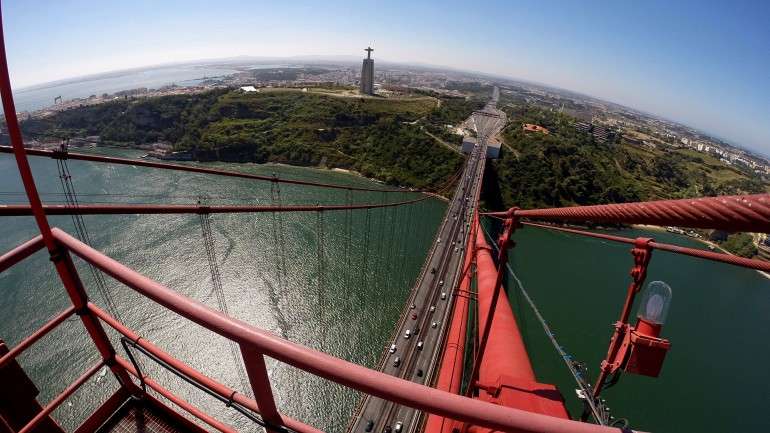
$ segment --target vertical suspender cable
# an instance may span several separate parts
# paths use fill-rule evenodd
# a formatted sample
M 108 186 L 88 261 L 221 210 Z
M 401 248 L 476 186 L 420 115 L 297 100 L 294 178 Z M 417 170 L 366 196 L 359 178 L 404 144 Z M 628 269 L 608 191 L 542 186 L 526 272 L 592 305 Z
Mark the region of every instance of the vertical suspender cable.
M 279 234 L 279 224 L 278 220 L 279 216 L 279 212 L 271 212 L 272 222 L 273 248 L 276 250 L 274 255 L 277 281 L 279 293 L 284 293 L 284 279 L 285 271 L 284 266 L 285 262 L 284 257 L 284 248 L 282 240 Z M 280 206 L 280 189 L 276 181 L 271 184 L 271 204 Z
M 229 317 L 232 317 L 228 308 L 221 280 L 221 275 L 217 262 L 213 235 L 210 224 L 209 214 L 201 213 L 199 219 L 203 235 L 204 247 L 206 254 L 213 285 L 213 289 L 220 311 Z M 244 369 L 244 365 L 241 359 L 240 352 L 235 342 L 228 339 L 232 357 L 236 368 L 236 372 L 241 382 L 242 389 L 244 393 L 248 393 L 251 388 Z
M 362 284 L 362 289 L 368 292 L 368 285 L 367 276 L 368 270 L 369 246 L 370 232 L 371 216 L 370 209 L 367 208 L 365 211 L 365 225 L 364 232 L 363 255 L 363 261 Z
M 347 209 L 345 215 L 345 246 L 344 250 L 346 271 L 343 276 L 346 289 L 350 289 L 350 276 L 352 273 L 350 255 L 350 249 L 352 230 L 352 209 Z M 352 205 L 352 197 L 351 190 L 347 189 L 347 204 L 348 206 Z
M 319 293 L 319 300 L 322 311 L 325 307 L 324 300 L 325 269 L 324 246 L 325 239 L 324 228 L 324 220 L 323 211 L 317 211 L 316 225 L 317 239 L 317 272 L 318 274 L 317 281 Z
M 57 159 L 57 168 L 61 185 L 67 205 L 77 208 L 79 204 L 72 179 L 66 159 L 66 146 L 63 144 L 60 153 L 62 157 Z M 123 322 L 122 318 L 110 293 L 101 271 L 97 270 L 91 263 L 87 263 L 98 291 L 104 300 L 108 310 L 118 321 Z M 89 246 L 93 246 L 82 215 L 73 213 L 71 216 L 78 238 Z
M 388 242 L 388 255 L 386 258 L 386 285 L 389 294 L 393 284 L 392 271 L 394 258 L 393 255 L 393 250 L 395 242 L 395 230 L 396 226 L 397 218 L 398 207 L 391 207 L 390 232 Z

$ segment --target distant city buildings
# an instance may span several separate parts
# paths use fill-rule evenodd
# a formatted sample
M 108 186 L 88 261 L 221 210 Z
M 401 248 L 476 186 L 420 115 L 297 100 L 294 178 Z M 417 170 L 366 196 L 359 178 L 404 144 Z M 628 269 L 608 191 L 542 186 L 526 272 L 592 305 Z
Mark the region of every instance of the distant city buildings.
M 595 141 L 599 143 L 604 143 L 608 141 L 609 135 L 609 131 L 604 127 L 595 124 L 591 132 L 593 136 Z
M 362 94 L 373 95 L 374 93 L 374 62 L 371 58 L 371 52 L 374 50 L 370 47 L 364 50 L 367 51 L 367 58 L 363 59 L 363 63 L 362 67 L 360 85 L 360 91 Z
M 574 124 L 577 131 L 588 134 L 589 132 L 593 137 L 596 142 L 601 143 L 605 143 L 611 139 L 615 136 L 615 132 L 607 127 L 601 125 L 597 125 L 589 122 L 578 122 Z

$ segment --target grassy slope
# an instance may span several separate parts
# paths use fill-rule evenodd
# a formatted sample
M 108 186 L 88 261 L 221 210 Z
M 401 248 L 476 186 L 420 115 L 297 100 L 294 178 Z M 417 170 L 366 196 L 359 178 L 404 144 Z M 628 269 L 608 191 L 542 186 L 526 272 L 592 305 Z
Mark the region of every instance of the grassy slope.
M 164 141 L 173 142 L 177 150 L 193 150 L 199 159 L 236 161 L 273 162 L 312 166 L 321 165 L 357 170 L 366 176 L 378 178 L 390 183 L 419 187 L 437 186 L 450 177 L 461 165 L 463 158 L 439 145 L 421 131 L 420 126 L 408 123 L 426 117 L 438 109 L 436 99 L 428 97 L 397 99 L 337 97 L 310 92 L 280 91 L 245 93 L 216 90 L 193 96 L 170 96 L 138 100 L 119 101 L 67 111 L 47 119 L 24 122 L 25 133 L 50 133 L 68 136 L 100 135 L 102 140 L 109 143 L 138 144 Z
M 505 107 L 511 121 L 503 134 L 505 142 L 519 153 L 504 152 L 496 167 L 499 176 L 503 206 L 541 207 L 605 203 L 725 194 L 755 193 L 768 191 L 768 186 L 713 157 L 686 149 L 645 149 L 621 143 L 601 144 L 595 143 L 588 134 L 580 133 L 573 126 L 575 119 L 566 115 L 524 104 Z M 523 133 L 521 123 L 536 123 L 548 128 L 551 134 Z

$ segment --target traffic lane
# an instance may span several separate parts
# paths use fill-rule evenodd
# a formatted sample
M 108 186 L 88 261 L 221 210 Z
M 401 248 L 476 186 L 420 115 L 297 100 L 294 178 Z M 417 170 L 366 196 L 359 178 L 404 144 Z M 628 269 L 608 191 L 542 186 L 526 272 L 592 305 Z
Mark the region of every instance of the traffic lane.
M 422 351 L 416 347 L 417 340 L 431 330 L 427 325 L 431 316 L 424 315 L 421 325 L 421 331 L 408 337 L 406 344 L 401 344 L 401 348 L 406 346 L 404 358 L 397 357 L 400 361 L 397 366 L 390 361 L 397 359 L 392 352 L 389 358 L 389 370 L 399 370 L 403 368 L 404 372 L 399 376 L 408 376 L 409 369 L 404 363 L 413 364 L 414 359 L 419 357 Z M 393 408 L 397 412 L 401 410 L 401 406 L 395 407 L 389 402 L 381 401 L 377 403 L 370 403 L 371 410 L 365 410 L 364 419 L 358 423 L 367 427 L 370 420 L 374 421 L 378 416 L 377 429 L 394 424 L 393 415 L 387 415 L 382 412 L 393 412 Z M 450 277 L 447 271 L 452 269 L 451 264 L 453 257 L 452 244 L 447 240 L 442 248 L 436 251 L 442 257 L 440 265 L 443 270 L 440 275 L 446 278 Z M 441 299 L 439 293 L 444 289 L 441 284 L 433 285 L 429 284 L 425 287 L 434 289 L 429 291 L 423 291 L 422 296 L 430 296 L 434 298 L 429 302 L 424 298 L 426 302 L 425 311 L 429 312 L 428 303 L 434 303 L 434 299 Z M 448 226 L 449 233 L 443 233 L 450 239 L 455 237 L 462 222 L 455 219 Z M 438 311 L 445 310 L 445 306 Z M 444 265 L 449 262 L 449 267 Z M 403 338 L 403 333 L 398 334 Z M 367 416 L 372 417 L 366 420 Z
M 394 342 L 397 350 L 405 346 L 406 350 L 402 352 L 404 356 L 399 358 L 404 364 L 405 378 L 415 371 L 411 366 L 414 357 L 413 352 L 419 341 L 423 341 L 424 332 L 430 331 L 427 325 L 431 324 L 431 318 L 442 313 L 444 309 L 437 301 L 446 300 L 446 289 L 454 284 L 455 274 L 453 266 L 456 261 L 456 256 L 459 251 L 456 244 L 456 239 L 461 239 L 466 218 L 464 214 L 465 206 L 462 200 L 458 200 L 457 204 L 452 211 L 452 221 L 448 228 L 443 235 L 443 246 L 441 250 L 441 259 L 438 267 L 432 267 L 430 272 L 434 274 L 425 290 L 420 297 L 421 305 L 417 306 L 413 302 L 410 307 L 414 307 L 408 315 L 412 320 L 405 323 L 412 326 L 399 331 L 403 337 L 408 328 L 411 332 L 410 336 L 414 341 L 401 344 Z M 423 332 L 414 332 L 418 330 L 427 330 Z M 458 219 L 461 214 L 463 218 Z M 438 284 L 435 279 L 439 279 Z
M 405 362 L 411 361 L 409 354 L 411 346 L 416 345 L 416 341 L 409 341 L 418 336 L 412 336 L 408 339 L 402 339 L 407 329 L 414 333 L 415 327 L 415 319 L 421 322 L 418 328 L 425 328 L 425 314 L 429 312 L 430 304 L 435 303 L 428 297 L 437 297 L 437 292 L 443 290 L 442 283 L 446 281 L 447 276 L 445 263 L 445 257 L 450 257 L 458 231 L 463 229 L 458 225 L 457 216 L 463 209 L 463 199 L 460 195 L 452 207 L 452 211 L 448 215 L 454 215 L 449 220 L 450 224 L 444 224 L 444 230 L 439 234 L 437 242 L 439 246 L 434 251 L 430 261 L 431 277 L 422 279 L 409 307 L 412 311 L 408 311 L 406 317 L 395 336 L 395 341 L 391 341 L 384 371 L 389 374 L 399 372 Z M 399 357 L 398 365 L 392 364 Z
M 410 380 L 423 384 L 430 376 L 428 368 L 436 358 L 441 335 L 446 324 L 449 302 L 445 299 L 438 299 L 435 311 L 429 313 L 429 321 L 431 325 L 422 335 L 422 351 L 418 347 L 416 353 L 411 356 L 416 360 L 415 365 L 411 367 L 411 375 Z M 420 412 L 406 406 L 398 406 L 395 412 L 383 420 L 382 427 L 389 426 L 394 429 L 397 422 L 401 422 L 402 427 L 406 432 L 413 427 Z M 451 287 L 455 287 L 461 272 L 460 266 L 461 250 L 457 249 L 451 253 L 447 277 L 452 279 Z M 461 225 L 468 219 L 464 213 Z M 474 198 L 478 184 L 472 191 Z M 458 239 L 467 240 L 464 234 Z M 478 178 L 478 173 L 473 177 Z M 419 370 L 423 370 L 421 375 Z
M 478 159 L 479 153 L 477 148 L 470 167 L 466 167 L 466 171 L 464 174 L 462 194 L 454 194 L 452 207 L 456 215 L 465 210 L 465 206 L 467 196 L 465 193 L 471 179 L 478 177 Z M 386 401 L 373 398 L 367 398 L 362 415 L 357 424 L 366 427 L 368 424 L 367 416 L 375 417 L 386 409 Z M 446 216 L 442 224 L 441 237 L 453 239 L 457 234 L 457 219 L 453 217 L 451 224 L 447 224 L 448 219 Z M 432 248 L 432 252 L 430 260 L 433 265 L 437 260 L 442 263 L 443 259 L 437 259 L 437 257 L 449 257 L 451 262 L 452 257 L 451 253 L 447 256 L 447 249 L 451 248 L 451 244 L 445 241 L 443 247 L 439 248 Z M 422 297 L 423 299 L 429 294 L 430 290 L 426 291 L 425 288 L 436 287 L 431 284 L 425 284 L 425 279 L 423 278 L 420 283 L 417 291 L 413 299 Z M 399 369 L 393 366 L 389 362 L 392 357 L 392 353 L 386 358 L 385 369 L 393 371 Z M 409 320 L 408 316 L 403 319 L 400 331 L 396 336 L 397 341 L 401 335 Z M 460 221 L 460 228 L 462 229 L 463 225 L 466 221 L 465 213 Z M 434 295 L 438 295 L 440 288 L 432 291 Z M 440 311 L 446 312 L 445 306 Z M 475 176 L 467 175 L 468 171 Z M 435 275 L 431 282 L 435 283 Z M 386 419 L 381 421 L 387 422 L 390 420 Z M 411 346 L 407 343 L 407 349 Z M 414 356 L 409 356 L 409 358 L 414 358 Z M 405 347 L 402 343 L 401 348 Z M 431 344 L 433 345 L 435 349 L 435 344 Z M 399 347 L 397 346 L 397 352 Z
M 368 425 L 369 420 L 373 420 L 379 417 L 381 418 L 379 423 L 378 428 L 388 424 L 382 424 L 388 422 L 388 419 L 382 419 L 382 412 L 387 411 L 389 402 L 383 400 L 371 398 L 378 401 L 372 401 L 368 402 L 364 411 L 361 421 L 358 422 L 358 425 L 363 425 L 364 431 Z M 386 372 L 393 373 L 393 372 L 398 373 L 404 361 L 400 362 L 398 367 L 395 367 L 392 362 L 395 359 L 392 352 L 386 363 Z M 445 255 L 441 253 L 446 253 L 449 245 L 445 243 L 443 247 L 436 250 L 433 259 L 435 261 L 435 257 Z M 409 351 L 410 344 L 414 343 L 416 336 L 411 336 L 410 339 L 403 339 L 407 340 L 406 344 L 401 344 L 401 349 L 405 346 L 407 347 L 407 351 L 414 353 L 415 348 Z M 420 296 L 425 296 L 429 295 L 428 290 L 421 290 Z M 448 230 L 456 229 L 457 224 L 453 223 L 448 226 Z M 426 284 L 422 281 L 421 288 L 430 288 L 431 284 Z M 401 332 L 398 335 L 397 340 L 401 340 L 403 333 Z M 409 358 L 414 357 L 410 354 Z M 399 331 L 404 331 L 403 328 Z M 451 255 L 447 256 L 451 258 Z M 437 292 L 435 289 L 433 292 Z M 396 352 L 398 354 L 398 348 Z

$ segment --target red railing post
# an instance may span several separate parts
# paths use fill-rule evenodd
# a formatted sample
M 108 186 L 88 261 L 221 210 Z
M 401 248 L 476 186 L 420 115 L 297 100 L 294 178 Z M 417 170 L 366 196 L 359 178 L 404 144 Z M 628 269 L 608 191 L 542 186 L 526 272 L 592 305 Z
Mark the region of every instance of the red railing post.
M 628 320 L 631 312 L 636 294 L 640 291 L 645 281 L 648 267 L 652 253 L 652 245 L 653 239 L 640 237 L 634 241 L 634 248 L 630 249 L 634 260 L 634 264 L 630 272 L 632 280 L 628 287 L 624 305 L 619 320 L 615 324 L 615 328 L 610 343 L 606 358 L 601 362 L 600 373 L 593 391 L 593 397 L 597 398 L 601 392 L 607 378 L 611 374 L 618 370 L 623 360 L 618 358 L 618 354 L 626 334 L 629 330 Z
M 282 433 L 284 429 L 284 423 L 281 416 L 276 407 L 274 398 L 263 354 L 246 344 L 240 345 L 242 355 L 255 400 L 257 404 L 259 412 L 266 425 L 265 428 L 268 433 Z

